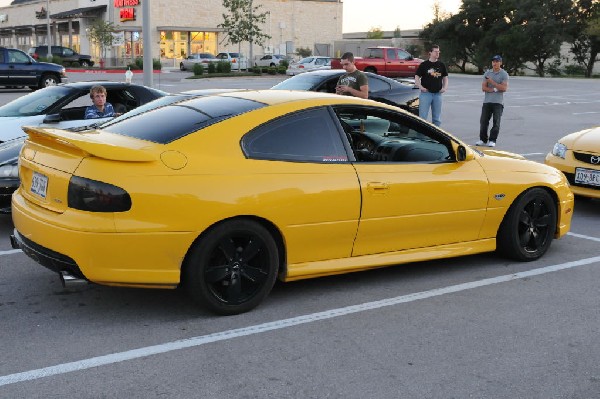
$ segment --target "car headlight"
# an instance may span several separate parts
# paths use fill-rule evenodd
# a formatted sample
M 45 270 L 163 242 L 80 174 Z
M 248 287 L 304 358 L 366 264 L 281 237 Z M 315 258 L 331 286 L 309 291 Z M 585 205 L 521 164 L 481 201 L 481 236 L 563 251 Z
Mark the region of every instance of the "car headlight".
M 555 156 L 565 159 L 567 150 L 567 148 L 564 144 L 558 143 L 556 143 L 553 148 L 552 153 Z
M 0 166 L 0 178 L 18 178 L 18 164 L 16 160 L 15 159 L 14 163 L 5 164 Z

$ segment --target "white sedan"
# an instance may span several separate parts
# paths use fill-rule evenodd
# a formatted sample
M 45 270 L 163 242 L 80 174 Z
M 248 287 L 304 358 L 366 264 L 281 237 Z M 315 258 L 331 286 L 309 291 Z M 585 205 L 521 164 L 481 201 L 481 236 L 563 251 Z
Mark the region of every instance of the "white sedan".
M 274 54 L 272 55 L 265 55 L 263 56 L 259 59 L 255 61 L 255 66 L 264 67 L 268 67 L 279 66 L 281 62 L 285 59 L 285 55 Z
M 184 59 L 180 63 L 180 71 L 191 70 L 194 68 L 194 65 L 199 63 L 204 65 L 207 67 L 209 63 L 221 61 L 218 59 L 213 54 L 209 53 L 196 53 L 190 55 Z
M 286 71 L 286 75 L 293 76 L 305 72 L 316 70 L 331 69 L 331 57 L 319 56 L 309 56 L 311 57 L 306 57 L 297 62 L 292 62 L 288 67 Z

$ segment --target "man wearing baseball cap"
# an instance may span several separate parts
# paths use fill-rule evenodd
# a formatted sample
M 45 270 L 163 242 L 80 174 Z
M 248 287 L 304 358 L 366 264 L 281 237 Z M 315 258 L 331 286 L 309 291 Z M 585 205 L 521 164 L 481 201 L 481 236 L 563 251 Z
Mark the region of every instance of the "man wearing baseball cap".
M 502 62 L 502 58 L 499 54 L 492 57 L 492 69 L 486 71 L 483 76 L 482 89 L 484 93 L 484 100 L 480 120 L 480 138 L 475 145 L 482 146 L 495 147 L 500 128 L 500 122 L 503 111 L 503 95 L 508 89 L 508 82 L 509 76 L 507 72 L 501 68 Z M 493 124 L 488 136 L 488 129 L 490 117 Z

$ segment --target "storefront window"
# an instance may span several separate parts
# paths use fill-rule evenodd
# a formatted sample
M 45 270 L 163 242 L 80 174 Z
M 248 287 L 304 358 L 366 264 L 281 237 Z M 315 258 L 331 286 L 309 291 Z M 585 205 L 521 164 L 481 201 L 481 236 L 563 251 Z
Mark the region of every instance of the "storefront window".
M 212 32 L 192 32 L 160 31 L 160 46 L 161 58 L 173 58 L 177 59 L 184 58 L 193 53 L 204 52 L 216 53 L 216 46 L 217 42 L 216 33 Z

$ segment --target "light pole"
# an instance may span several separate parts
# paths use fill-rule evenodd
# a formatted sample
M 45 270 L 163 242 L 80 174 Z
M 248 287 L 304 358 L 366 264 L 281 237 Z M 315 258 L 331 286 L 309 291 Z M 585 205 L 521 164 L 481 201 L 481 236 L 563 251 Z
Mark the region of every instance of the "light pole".
M 50 21 L 50 19 L 49 0 L 46 0 L 46 9 L 47 29 L 47 57 L 48 61 L 52 61 L 51 42 Z

